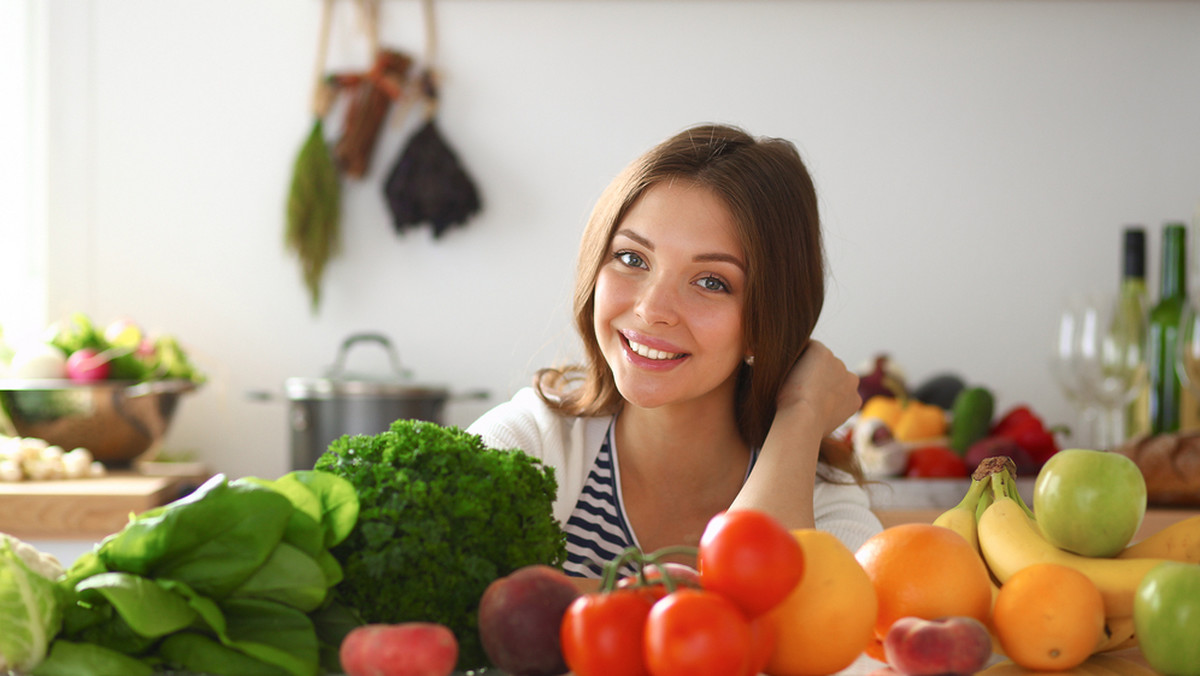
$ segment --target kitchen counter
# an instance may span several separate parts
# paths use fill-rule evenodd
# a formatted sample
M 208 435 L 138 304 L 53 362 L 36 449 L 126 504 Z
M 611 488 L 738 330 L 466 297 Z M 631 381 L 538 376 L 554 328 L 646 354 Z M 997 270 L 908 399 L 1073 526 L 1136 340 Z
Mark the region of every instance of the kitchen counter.
M 86 479 L 0 483 L 0 531 L 25 540 L 48 539 L 100 539 L 123 528 L 132 513 L 138 513 L 174 500 L 193 490 L 200 483 L 195 476 L 147 476 L 131 472 L 114 472 L 106 476 Z
M 1078 673 L 1114 673 L 1145 674 L 1151 676 L 1156 672 L 1147 671 L 1148 665 L 1140 650 L 1136 647 L 1094 656 L 1078 668 L 1060 673 L 1066 676 Z M 878 670 L 888 668 L 886 664 L 862 655 L 852 664 L 835 676 L 870 676 Z M 996 654 L 989 663 L 989 667 L 976 676 L 987 676 L 988 672 L 994 669 L 997 673 L 1012 674 L 1033 674 L 1015 666 L 1003 656 Z M 1085 672 L 1085 668 L 1095 666 L 1096 672 L 1089 669 Z M 896 672 L 888 671 L 884 673 L 894 676 Z

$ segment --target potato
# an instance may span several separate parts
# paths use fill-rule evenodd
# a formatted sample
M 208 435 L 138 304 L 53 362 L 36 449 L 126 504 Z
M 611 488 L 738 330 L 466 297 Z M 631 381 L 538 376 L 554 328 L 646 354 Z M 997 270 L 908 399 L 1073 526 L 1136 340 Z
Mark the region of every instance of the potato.
M 444 625 L 422 622 L 410 622 L 397 624 L 370 624 L 357 627 L 347 634 L 340 645 L 339 656 L 342 668 L 347 676 L 447 676 L 453 672 L 458 658 L 458 644 L 452 632 Z
M 567 608 L 580 592 L 565 573 L 546 565 L 531 565 L 519 569 L 508 576 L 494 581 L 486 588 L 479 605 L 479 632 L 484 651 L 496 667 L 513 676 L 555 676 L 569 671 L 561 652 L 560 627 Z

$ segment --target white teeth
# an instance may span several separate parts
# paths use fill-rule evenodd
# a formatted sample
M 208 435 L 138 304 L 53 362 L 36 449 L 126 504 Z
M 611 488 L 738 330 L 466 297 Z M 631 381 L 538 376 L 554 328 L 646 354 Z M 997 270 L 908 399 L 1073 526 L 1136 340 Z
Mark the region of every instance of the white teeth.
M 664 360 L 675 359 L 683 356 L 683 353 L 670 353 L 652 349 L 628 339 L 628 344 L 633 351 L 643 357 L 654 360 Z

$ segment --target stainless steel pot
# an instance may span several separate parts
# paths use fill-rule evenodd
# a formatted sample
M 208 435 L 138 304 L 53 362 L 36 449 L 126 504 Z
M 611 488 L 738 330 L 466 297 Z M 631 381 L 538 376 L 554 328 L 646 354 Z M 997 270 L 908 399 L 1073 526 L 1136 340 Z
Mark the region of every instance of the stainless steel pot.
M 336 360 L 323 377 L 296 377 L 285 380 L 284 392 L 290 403 L 288 417 L 291 435 L 291 464 L 293 469 L 310 469 L 333 441 L 344 435 L 374 435 L 385 431 L 397 419 L 418 419 L 443 424 L 444 405 L 451 399 L 486 398 L 488 393 L 480 391 L 452 395 L 446 387 L 413 383 L 409 372 L 401 367 L 400 361 L 388 338 L 378 333 L 359 333 L 348 336 L 340 346 Z M 375 343 L 387 351 L 391 372 L 377 375 L 350 374 L 345 368 L 347 356 L 351 348 L 364 343 Z

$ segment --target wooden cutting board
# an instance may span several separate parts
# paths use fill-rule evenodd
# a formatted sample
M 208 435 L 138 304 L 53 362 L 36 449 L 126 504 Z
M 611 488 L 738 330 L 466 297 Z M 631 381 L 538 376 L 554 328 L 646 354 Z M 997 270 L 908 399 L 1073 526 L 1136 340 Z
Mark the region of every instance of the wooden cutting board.
M 114 473 L 103 477 L 54 481 L 0 482 L 0 530 L 24 540 L 41 539 L 99 539 L 123 529 L 130 516 L 177 499 L 194 489 L 203 478 L 191 477 L 147 476 L 131 473 Z

